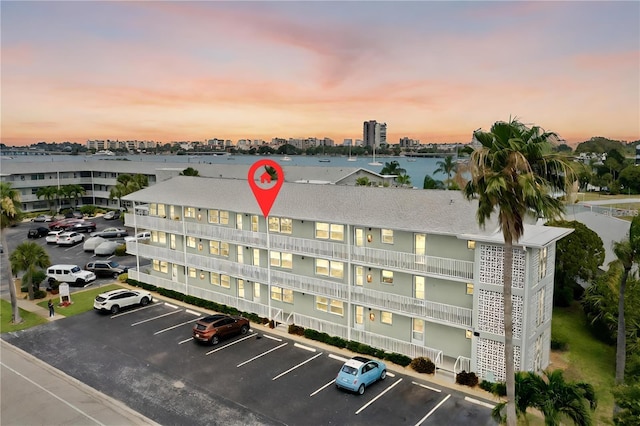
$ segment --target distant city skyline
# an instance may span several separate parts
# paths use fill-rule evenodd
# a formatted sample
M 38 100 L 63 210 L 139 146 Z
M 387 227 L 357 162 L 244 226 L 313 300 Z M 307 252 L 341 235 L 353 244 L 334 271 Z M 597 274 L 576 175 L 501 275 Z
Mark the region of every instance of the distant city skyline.
M 12 147 L 40 142 L 82 142 L 99 139 L 152 140 L 157 142 L 254 139 L 328 137 L 340 145 L 344 139 L 362 139 L 363 121 L 374 120 L 387 123 L 387 142 L 394 144 L 404 137 L 428 143 L 468 143 L 475 128 L 489 129 L 494 122 L 514 117 L 557 133 L 571 145 L 598 136 L 627 141 L 640 140 L 640 2 L 270 2 L 5 2 L 0 3 L 2 32 L 2 77 L 1 142 Z

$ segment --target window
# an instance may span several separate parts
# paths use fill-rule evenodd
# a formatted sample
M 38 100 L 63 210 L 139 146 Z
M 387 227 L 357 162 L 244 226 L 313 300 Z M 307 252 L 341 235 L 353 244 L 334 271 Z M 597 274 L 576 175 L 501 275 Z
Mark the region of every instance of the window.
M 165 273 L 165 274 L 168 273 L 168 262 L 164 261 L 160 261 L 159 265 L 160 267 L 160 272 Z
M 472 283 L 467 283 L 466 286 L 466 294 L 468 295 L 472 295 L 474 290 L 474 284 Z
M 391 271 L 386 270 L 382 270 L 381 275 L 381 281 L 384 283 L 388 284 L 392 284 L 393 282 L 393 272 Z
M 314 225 L 316 226 L 315 235 L 317 239 L 330 239 L 336 241 L 344 241 L 344 225 L 336 224 L 331 224 L 318 222 Z
M 214 224 L 218 224 L 220 223 L 219 210 L 215 209 L 209 209 L 208 212 L 208 222 Z
M 426 234 L 415 234 L 414 237 L 414 253 L 418 256 L 424 256 L 426 253 Z M 424 259 L 423 261 L 418 263 L 424 263 Z M 418 262 L 418 258 L 416 261 Z
M 195 268 L 189 267 L 188 270 L 188 276 L 191 278 L 196 278 L 197 274 L 197 272 Z
M 391 312 L 381 311 L 381 321 L 382 323 L 391 325 L 393 321 L 393 315 Z
M 236 216 L 236 229 L 241 230 L 243 229 L 243 216 L 241 213 L 237 213 Z
M 332 300 L 325 297 L 317 296 L 315 297 L 316 305 L 316 309 L 324 312 L 328 312 L 337 315 L 344 316 L 344 302 L 337 300 Z
M 237 283 L 238 295 L 239 298 L 245 298 L 245 291 L 244 284 L 244 280 L 240 279 L 237 279 Z
M 420 276 L 416 276 L 414 280 L 415 280 L 414 289 L 414 297 L 418 299 L 425 299 L 425 277 Z
M 544 287 L 538 292 L 537 297 L 538 295 L 537 302 L 537 309 L 536 326 L 539 326 L 543 324 L 545 319 L 545 289 Z
M 356 306 L 355 309 L 355 323 L 359 325 L 362 325 L 364 322 L 364 307 L 360 306 Z
M 196 216 L 196 209 L 193 207 L 185 207 L 185 209 L 184 214 L 185 218 L 195 218 Z
M 543 247 L 539 252 L 539 279 L 543 279 L 546 275 L 547 269 L 547 247 Z
M 285 289 L 275 286 L 271 286 L 271 296 L 272 300 L 276 300 L 281 301 L 288 303 L 293 303 L 293 291 L 289 289 Z
M 394 240 L 393 234 L 393 230 L 389 229 L 381 229 L 381 239 L 382 243 L 387 244 L 393 244 Z
M 166 217 L 166 206 L 163 204 L 157 204 L 157 216 L 162 217 Z
M 359 286 L 363 286 L 364 280 L 364 267 L 360 266 L 356 266 L 355 269 L 355 285 Z
M 237 263 L 242 264 L 244 263 L 243 256 L 243 247 L 239 245 L 237 247 L 236 245 Z
M 268 222 L 268 228 L 270 232 L 280 232 L 280 222 L 279 218 L 275 217 L 269 217 Z
M 414 340 L 423 341 L 424 337 L 424 320 L 415 318 L 413 318 L 412 321 L 412 336 Z
M 230 288 L 230 277 L 227 275 L 220 274 L 220 283 L 221 287 L 226 288 Z
M 252 217 L 251 215 L 251 231 L 256 232 L 260 231 L 259 230 L 259 218 L 257 215 L 253 215 Z
M 471 339 L 473 335 L 473 334 L 472 330 L 466 330 L 465 332 L 465 336 L 467 339 Z
M 157 216 L 158 215 L 157 212 L 158 212 L 157 205 L 156 203 L 151 203 L 149 206 L 149 215 L 153 216 Z
M 229 255 L 229 244 L 226 242 L 221 242 L 220 247 L 220 252 L 221 256 L 228 257 Z
M 174 250 L 176 249 L 176 238 L 175 234 L 171 234 L 170 237 L 170 248 Z
M 212 272 L 210 274 L 210 283 L 213 285 L 220 286 L 220 274 Z
M 279 267 L 281 264 L 281 254 L 280 252 L 272 251 L 270 253 L 270 265 L 273 266 Z
M 162 244 L 166 244 L 166 233 L 162 231 L 152 231 L 151 234 L 151 241 L 153 242 L 157 242 Z
M 294 256 L 290 253 L 281 253 L 281 267 L 283 268 L 292 269 L 292 261 L 293 263 L 292 256 Z
M 467 245 L 468 249 L 475 249 L 476 243 L 476 242 L 472 240 L 468 240 L 470 241 L 467 241 Z
M 196 238 L 191 236 L 188 236 L 186 241 L 187 245 L 187 247 L 194 248 L 196 247 Z
M 292 232 L 292 220 L 287 218 L 269 217 L 269 231 L 273 232 L 291 234 Z
M 254 283 L 253 291 L 254 299 L 260 299 L 261 295 L 261 287 L 260 283 L 256 283 L 258 282 Z
M 355 231 L 355 245 L 359 247 L 362 247 L 364 244 L 364 230 L 360 228 L 356 228 Z
M 254 248 L 253 251 L 253 266 L 260 266 L 260 250 L 256 248 Z
M 343 278 L 344 272 L 344 263 L 335 261 L 330 261 L 323 259 L 316 259 L 316 274 L 324 276 L 330 276 L 334 278 Z
M 327 223 L 321 223 L 317 222 L 315 225 L 315 237 L 319 239 L 328 239 L 329 237 L 329 224 Z
M 209 242 L 209 248 L 210 254 L 217 255 L 221 254 L 220 253 L 220 243 L 221 242 L 212 240 L 210 241 Z
M 160 261 L 158 260 L 153 260 L 152 262 L 153 270 L 160 272 Z
M 224 210 L 223 210 L 219 212 L 219 223 L 225 225 L 227 225 L 229 222 L 229 212 Z

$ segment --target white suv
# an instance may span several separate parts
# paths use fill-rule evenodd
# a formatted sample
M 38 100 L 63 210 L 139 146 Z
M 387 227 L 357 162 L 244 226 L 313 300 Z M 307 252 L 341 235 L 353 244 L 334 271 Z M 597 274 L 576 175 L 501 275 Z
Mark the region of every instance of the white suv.
M 100 294 L 95 298 L 94 305 L 94 309 L 98 311 L 106 311 L 115 314 L 117 313 L 122 309 L 130 306 L 137 305 L 145 306 L 154 300 L 150 292 L 140 290 L 119 289 Z
M 96 280 L 96 275 L 92 272 L 83 270 L 77 265 L 66 265 L 62 264 L 60 265 L 55 265 L 48 267 L 46 273 L 47 279 L 50 284 L 55 281 L 66 282 L 73 286 L 78 286 L 83 287 Z

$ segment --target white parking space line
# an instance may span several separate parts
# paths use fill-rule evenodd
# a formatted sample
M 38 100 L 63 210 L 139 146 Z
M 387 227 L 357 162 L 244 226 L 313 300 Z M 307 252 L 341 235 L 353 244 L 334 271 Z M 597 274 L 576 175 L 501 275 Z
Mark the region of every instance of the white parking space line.
M 315 359 L 322 355 L 322 353 L 319 353 L 308 359 L 291 368 L 272 378 L 272 381 L 274 381 L 281 377 L 298 368 Z
M 296 342 L 295 344 L 294 342 L 294 347 L 298 347 L 298 348 L 306 350 L 312 352 L 316 352 L 316 350 L 317 349 L 306 346 L 305 346 Z
M 347 359 L 333 354 L 329 354 L 328 357 L 342 362 L 346 362 L 347 360 Z
M 465 400 L 472 403 L 488 408 L 492 409 L 496 406 L 493 404 L 489 403 L 472 398 L 468 397 L 465 397 Z
M 289 343 L 285 343 L 281 345 L 280 345 L 265 352 L 252 358 L 241 363 L 237 365 L 238 368 L 261 357 L 281 348 L 287 345 Z
M 164 302 L 164 305 L 174 309 L 178 309 L 178 306 L 170 304 L 166 302 Z
M 357 415 L 360 413 L 370 405 L 380 398 L 403 380 L 402 378 L 401 378 L 386 389 L 373 399 L 363 406 L 357 411 L 354 413 Z
M 161 305 L 156 305 L 150 304 L 146 306 L 138 308 L 139 309 L 130 310 L 113 315 L 110 317 L 111 319 L 116 318 L 134 313 L 147 309 L 155 307 Z
M 279 338 L 278 338 L 265 334 L 263 334 L 264 337 L 275 341 L 281 342 L 283 340 Z
M 449 394 L 428 413 L 417 423 L 416 424 L 415 426 L 419 426 L 420 425 L 434 412 L 452 396 Z
M 198 312 L 194 311 L 193 311 L 189 309 L 186 309 L 185 312 L 196 316 L 201 316 L 204 315 Z
M 194 340 L 192 336 L 191 338 L 189 338 L 179 342 L 178 344 L 180 345 L 187 342 Z
M 242 338 L 229 343 L 225 345 L 219 347 L 206 353 L 205 354 L 205 355 L 209 355 L 216 352 L 243 341 L 253 337 L 257 335 L 255 334 L 251 334 Z
M 428 389 L 433 391 L 436 392 L 440 393 L 442 391 L 439 389 L 435 388 L 422 384 L 418 383 L 414 381 L 412 381 L 412 384 Z
M 193 319 L 164 329 L 158 331 L 153 333 L 155 335 L 157 335 L 173 329 L 178 328 L 184 325 L 192 323 L 201 319 L 202 317 L 194 319 Z
M 322 386 L 322 387 L 310 394 L 310 398 L 311 397 L 317 394 L 329 386 L 335 383 L 335 379 L 332 380 L 326 384 Z
M 159 315 L 155 317 L 150 318 L 134 323 L 131 324 L 132 327 L 135 326 L 148 322 L 165 317 L 171 315 L 176 314 L 182 312 L 180 311 L 173 311 L 175 312 L 164 313 L 166 314 Z

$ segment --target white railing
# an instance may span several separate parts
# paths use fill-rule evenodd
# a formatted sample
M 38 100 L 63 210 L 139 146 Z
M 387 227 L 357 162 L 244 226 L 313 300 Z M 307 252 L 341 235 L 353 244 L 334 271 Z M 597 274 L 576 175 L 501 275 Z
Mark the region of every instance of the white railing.
M 185 284 L 177 282 L 167 279 L 155 276 L 145 273 L 139 271 L 134 269 L 129 269 L 128 273 L 128 277 L 132 279 L 162 288 L 175 291 L 182 293 L 185 293 Z
M 186 233 L 191 236 L 195 236 L 201 238 L 217 240 L 254 247 L 266 248 L 266 233 L 254 232 L 227 227 L 186 221 L 185 226 Z
M 382 349 L 388 352 L 393 352 L 402 354 L 411 358 L 422 357 L 427 357 L 432 360 L 437 367 L 441 365 L 443 361 L 443 354 L 441 350 L 418 345 L 408 342 L 376 334 L 362 330 L 353 329 L 351 332 L 351 339 L 358 342 L 366 344 L 372 347 Z
M 455 362 L 454 367 L 454 373 L 457 374 L 461 372 L 462 371 L 471 372 L 471 359 L 466 357 L 460 356 L 458 356 Z
M 283 251 L 304 256 L 307 255 L 315 257 L 320 257 L 346 261 L 348 260 L 349 252 L 348 246 L 345 244 L 294 237 L 277 234 L 270 234 L 270 247 L 272 250 Z
M 183 233 L 183 222 L 170 219 L 146 215 L 137 214 L 134 220 L 133 213 L 125 213 L 125 223 L 131 226 L 135 223 L 137 227 L 152 230 L 156 230 L 170 233 L 181 234 Z
M 361 305 L 375 307 L 388 311 L 392 311 L 401 314 L 407 314 L 428 318 L 447 325 L 457 325 L 463 328 L 469 328 L 472 324 L 472 311 L 471 309 L 404 296 L 378 291 L 367 289 L 362 289 L 361 291 L 352 293 L 352 302 Z
M 392 270 L 417 272 L 425 275 L 438 276 L 457 279 L 463 281 L 473 281 L 473 276 L 474 262 L 440 257 L 417 255 L 410 253 L 392 251 L 363 247 L 352 247 L 352 261 L 377 267 L 384 267 Z
M 178 264 L 184 264 L 184 253 L 181 251 L 168 249 L 168 248 L 153 246 L 149 244 L 138 244 L 135 242 L 126 242 L 126 252 L 135 255 L 136 254 L 144 258 L 165 261 Z
M 346 301 L 348 298 L 348 289 L 347 285 L 326 280 L 309 277 L 304 277 L 294 274 L 271 269 L 271 282 L 274 285 L 304 293 L 329 297 Z
M 293 315 L 293 324 L 306 328 L 309 328 L 317 331 L 326 333 L 332 336 L 341 337 L 339 338 L 347 339 L 348 333 L 348 327 L 343 325 L 330 322 L 307 316 L 295 313 Z

